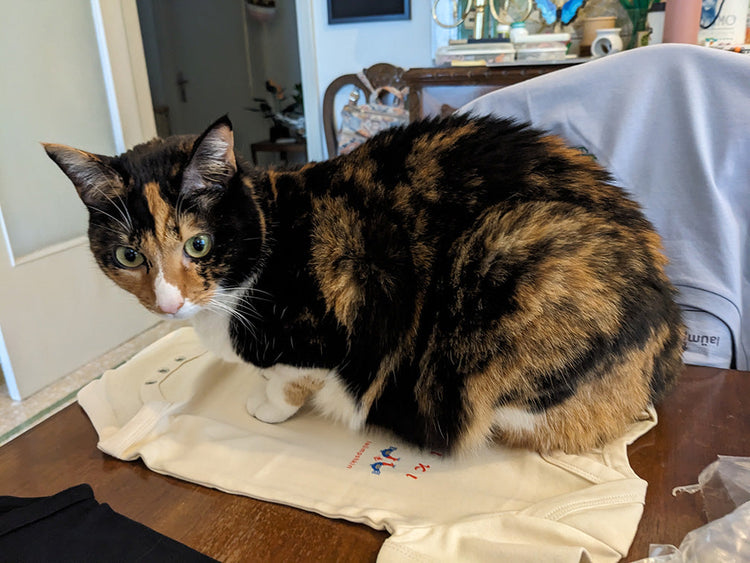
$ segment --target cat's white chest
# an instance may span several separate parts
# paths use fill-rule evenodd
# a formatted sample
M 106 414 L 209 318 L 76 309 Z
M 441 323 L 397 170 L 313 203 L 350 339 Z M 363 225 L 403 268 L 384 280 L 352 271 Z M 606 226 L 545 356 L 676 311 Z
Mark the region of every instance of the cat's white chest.
M 244 362 L 237 354 L 231 341 L 229 328 L 230 316 L 224 312 L 205 311 L 201 311 L 191 319 L 193 326 L 201 341 L 206 348 L 217 356 L 226 361 L 235 363 Z

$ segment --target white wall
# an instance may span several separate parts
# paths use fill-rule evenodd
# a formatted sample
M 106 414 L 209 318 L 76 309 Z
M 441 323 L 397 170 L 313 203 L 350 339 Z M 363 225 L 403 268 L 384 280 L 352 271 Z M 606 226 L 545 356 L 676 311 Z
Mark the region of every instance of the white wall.
M 325 144 L 322 123 L 322 101 L 325 90 L 332 80 L 343 74 L 354 73 L 379 62 L 387 62 L 403 68 L 432 66 L 433 54 L 431 48 L 432 21 L 431 16 L 432 0 L 411 0 L 411 20 L 354 23 L 329 25 L 327 21 L 327 0 L 296 0 L 300 58 L 308 132 L 308 156 L 310 160 L 320 160 L 326 158 Z

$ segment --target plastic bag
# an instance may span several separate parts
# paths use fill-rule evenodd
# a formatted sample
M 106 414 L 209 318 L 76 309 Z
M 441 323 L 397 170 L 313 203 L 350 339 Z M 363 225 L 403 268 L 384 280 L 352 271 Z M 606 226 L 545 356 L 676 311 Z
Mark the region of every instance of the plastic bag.
M 750 458 L 746 457 L 726 456 L 718 456 L 717 460 L 706 467 L 700 474 L 698 478 L 698 484 L 675 488 L 672 493 L 674 495 L 681 492 L 689 493 L 702 492 L 704 508 L 709 523 L 731 512 L 744 503 L 750 501 Z
M 669 545 L 650 545 L 650 556 L 635 563 L 705 563 L 710 562 L 733 563 L 745 563 L 750 562 L 750 502 L 747 502 L 725 516 L 688 533 L 680 544 L 679 548 Z
M 750 563 L 750 457 L 719 456 L 717 461 L 706 467 L 699 475 L 698 484 L 675 488 L 672 494 L 702 492 L 704 507 L 709 523 L 688 533 L 678 548 L 670 545 L 651 545 L 649 557 L 634 563 L 698 563 L 718 561 L 724 563 L 745 562 Z

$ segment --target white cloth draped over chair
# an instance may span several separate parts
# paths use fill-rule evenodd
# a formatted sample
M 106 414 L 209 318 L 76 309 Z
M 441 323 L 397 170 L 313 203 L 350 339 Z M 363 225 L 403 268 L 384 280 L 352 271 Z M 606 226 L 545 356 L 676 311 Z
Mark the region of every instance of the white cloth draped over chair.
M 684 359 L 691 364 L 750 369 L 750 277 L 748 231 L 750 216 L 750 56 L 687 45 L 657 45 L 624 52 L 539 77 L 486 95 L 466 105 L 458 111 L 514 117 L 564 137 L 572 145 L 588 152 L 610 170 L 616 182 L 632 194 L 661 234 L 669 261 L 668 273 L 679 291 L 678 301 L 683 308 L 689 333 Z

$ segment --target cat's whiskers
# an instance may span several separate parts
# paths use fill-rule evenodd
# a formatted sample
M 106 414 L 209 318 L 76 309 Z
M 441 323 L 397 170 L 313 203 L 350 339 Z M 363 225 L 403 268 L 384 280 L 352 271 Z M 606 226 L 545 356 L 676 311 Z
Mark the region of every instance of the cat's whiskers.
M 255 320 L 263 320 L 263 318 L 252 304 L 243 300 L 231 302 L 222 301 L 214 298 L 212 300 L 236 312 L 236 313 L 244 315 Z
M 178 223 L 183 213 L 182 206 L 185 199 L 185 191 L 181 190 L 178 196 L 175 207 L 175 215 Z
M 223 313 L 228 314 L 229 317 L 236 319 L 238 323 L 242 325 L 256 340 L 257 336 L 256 328 L 251 321 L 251 320 L 241 313 L 227 304 L 215 299 L 211 299 L 206 305 L 205 308 L 215 313 Z
M 109 226 L 100 224 L 96 227 L 110 232 L 115 235 L 128 237 L 126 236 L 130 233 L 124 231 L 118 230 Z
M 190 202 L 186 208 L 183 207 L 186 200 L 185 193 L 181 191 L 178 197 L 177 201 L 175 205 L 175 216 L 178 223 L 179 223 L 183 215 L 185 215 L 191 209 L 196 206 L 196 202 Z
M 220 302 L 212 301 L 207 306 L 208 309 L 217 313 L 225 313 L 229 316 L 234 318 L 244 327 L 249 331 L 253 333 L 255 332 L 255 328 L 250 319 L 225 304 Z
M 125 228 L 131 232 L 133 229 L 132 218 L 126 205 L 119 194 L 116 194 L 117 200 L 121 203 L 119 205 L 103 190 L 98 185 L 94 185 L 94 189 L 111 203 L 119 212 L 125 224 Z
M 231 290 L 227 288 L 218 288 L 214 293 L 210 303 L 221 310 L 228 313 L 233 317 L 239 320 L 255 337 L 256 333 L 255 326 L 252 321 L 262 321 L 263 318 L 247 297 L 242 291 L 235 290 Z
M 100 208 L 92 206 L 88 206 L 90 210 L 98 212 L 110 218 L 116 223 L 122 227 L 124 233 L 116 233 L 119 234 L 128 234 L 132 232 L 132 227 L 130 227 L 106 211 Z M 118 232 L 111 229 L 114 232 Z
M 233 287 L 221 287 L 214 290 L 222 295 L 229 295 L 237 299 L 242 299 L 242 292 L 250 292 L 263 295 L 265 297 L 260 297 L 256 295 L 247 294 L 246 297 L 255 300 L 267 302 L 274 302 L 274 296 L 270 292 L 259 289 L 256 287 L 244 285 Z

